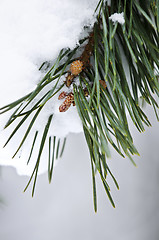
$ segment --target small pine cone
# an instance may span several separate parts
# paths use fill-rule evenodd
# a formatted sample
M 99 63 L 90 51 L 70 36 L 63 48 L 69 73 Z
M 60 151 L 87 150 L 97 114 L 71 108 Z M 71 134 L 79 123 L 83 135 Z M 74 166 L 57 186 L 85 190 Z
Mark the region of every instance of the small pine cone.
M 61 112 L 66 112 L 70 107 L 74 100 L 74 96 L 73 93 L 70 93 L 66 98 L 64 102 L 60 105 L 59 110 Z
M 83 62 L 79 60 L 77 60 L 73 62 L 72 63 L 70 67 L 70 71 L 72 75 L 73 74 L 75 77 L 77 75 L 82 71 L 83 67 Z
M 64 99 L 67 95 L 67 93 L 63 91 L 64 92 L 61 92 L 58 98 L 58 100 Z

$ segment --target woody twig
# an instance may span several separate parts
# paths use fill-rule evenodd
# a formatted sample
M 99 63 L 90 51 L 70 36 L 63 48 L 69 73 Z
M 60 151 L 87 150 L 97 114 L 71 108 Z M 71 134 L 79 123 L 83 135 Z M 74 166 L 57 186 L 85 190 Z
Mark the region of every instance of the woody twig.
M 75 78 L 87 68 L 90 64 L 90 58 L 93 53 L 94 47 L 94 27 L 93 30 L 90 34 L 88 40 L 88 42 L 85 47 L 80 57 L 73 61 L 67 74 L 65 83 L 68 88 L 69 88 Z M 59 100 L 61 99 L 65 99 L 64 102 L 60 105 L 59 110 L 60 112 L 64 112 L 68 110 L 70 107 L 72 103 L 75 107 L 74 96 L 73 92 L 69 93 L 63 92 L 59 95 Z M 104 80 L 99 80 L 101 84 L 105 89 L 106 87 L 106 85 Z M 84 93 L 86 97 L 89 95 L 87 88 L 84 89 Z M 100 27 L 100 20 L 99 18 L 98 24 Z
M 69 70 L 66 78 L 66 82 L 65 83 L 68 88 L 72 83 L 74 79 L 75 78 L 89 65 L 90 57 L 92 54 L 94 43 L 94 32 L 91 32 L 89 36 L 89 39 L 87 44 L 86 45 L 82 54 L 78 59 L 73 62 L 72 63 Z

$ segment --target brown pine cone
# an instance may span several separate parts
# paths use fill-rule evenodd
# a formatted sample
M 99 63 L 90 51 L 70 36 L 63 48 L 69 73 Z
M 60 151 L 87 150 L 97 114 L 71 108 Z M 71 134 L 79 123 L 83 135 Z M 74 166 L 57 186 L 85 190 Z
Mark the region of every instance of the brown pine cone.
M 72 75 L 76 76 L 82 71 L 83 67 L 83 62 L 79 60 L 77 60 L 73 62 L 72 63 L 70 67 L 70 71 Z
M 64 92 L 61 92 L 58 98 L 58 100 L 64 99 L 67 95 L 67 93 L 63 91 Z
M 60 105 L 59 110 L 61 112 L 65 112 L 69 109 L 71 105 L 74 101 L 74 97 L 73 93 L 72 93 L 68 94 L 68 95 L 62 104 Z

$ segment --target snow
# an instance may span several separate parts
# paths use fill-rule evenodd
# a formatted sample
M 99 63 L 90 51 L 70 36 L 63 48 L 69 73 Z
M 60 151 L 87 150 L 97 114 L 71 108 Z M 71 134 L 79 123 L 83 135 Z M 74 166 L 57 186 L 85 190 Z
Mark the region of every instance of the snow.
M 123 25 L 125 22 L 124 15 L 123 11 L 122 13 L 115 13 L 110 16 L 109 19 L 112 20 L 114 24 L 117 22 Z
M 1 33 L 0 44 L 0 59 L 1 77 L 0 100 L 0 107 L 1 107 L 27 94 L 35 88 L 37 84 L 41 79 L 43 75 L 38 69 L 44 61 L 53 61 L 57 56 L 60 50 L 67 47 L 73 49 L 78 41 L 83 30 L 84 25 L 93 24 L 95 20 L 94 12 L 99 0 L 92 0 L 88 1 L 82 0 L 78 1 L 72 0 L 30 0 L 26 1 L 22 0 L 0 0 L 0 29 Z M 23 151 L 19 154 L 13 160 L 11 157 L 15 151 L 27 128 L 29 123 L 29 119 L 18 131 L 6 148 L 0 150 L 0 164 L 5 165 L 10 165 L 15 166 L 19 174 L 30 174 L 36 161 L 32 161 L 26 168 L 26 162 L 32 139 L 36 130 L 42 135 L 47 119 L 50 114 L 54 114 L 49 134 L 64 138 L 70 132 L 78 133 L 82 131 L 82 126 L 75 107 L 71 107 L 66 113 L 59 113 L 58 108 L 61 103 L 56 96 L 48 102 L 40 114 L 38 119 L 27 140 L 23 147 Z M 1 131 L 0 137 L 0 144 L 3 145 L 16 125 L 14 125 L 8 129 Z M 47 152 L 46 148 L 42 157 L 42 162 L 40 166 L 40 172 L 46 171 L 47 167 L 47 162 L 46 160 Z M 1 130 L 5 122 L 11 113 L 0 116 L 1 124 Z M 39 148 L 37 146 L 34 159 L 36 155 Z

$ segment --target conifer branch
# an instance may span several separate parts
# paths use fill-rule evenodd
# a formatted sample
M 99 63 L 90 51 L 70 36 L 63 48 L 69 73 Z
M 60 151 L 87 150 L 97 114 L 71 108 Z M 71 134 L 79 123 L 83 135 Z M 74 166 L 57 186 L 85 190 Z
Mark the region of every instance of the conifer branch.
M 107 195 L 113 207 L 115 207 L 107 180 L 109 174 L 118 190 L 119 186 L 108 165 L 107 160 L 110 155 L 109 144 L 123 157 L 127 156 L 135 166 L 132 156 L 139 153 L 134 144 L 127 117 L 128 113 L 135 127 L 141 132 L 145 131 L 145 126 L 152 126 L 140 103 L 141 98 L 148 104 L 153 106 L 157 119 L 159 120 L 158 110 L 159 84 L 159 1 L 157 0 L 138 1 L 116 0 L 111 0 L 111 6 L 107 6 L 107 1 L 100 1 L 96 9 L 97 16 L 97 20 L 87 39 L 81 40 L 79 45 L 74 50 L 66 49 L 62 49 L 54 64 L 32 92 L 18 100 L 1 108 L 0 109 L 1 114 L 9 111 L 15 108 L 8 121 L 5 126 L 5 128 L 9 127 L 15 121 L 20 119 L 20 121 L 12 132 L 5 145 L 10 141 L 25 122 L 29 116 L 33 115 L 32 119 L 14 155 L 15 156 L 25 141 L 36 119 L 40 117 L 40 111 L 48 101 L 52 101 L 52 97 L 58 94 L 59 99 L 64 99 L 63 103 L 60 107 L 60 112 L 67 111 L 71 107 L 76 107 L 83 126 L 84 133 L 90 154 L 92 170 L 94 208 L 97 212 L 97 193 L 95 179 L 96 172 L 98 172 Z M 26 188 L 27 188 L 34 176 L 34 181 L 32 194 L 34 194 L 35 187 L 40 160 L 44 145 L 48 144 L 49 151 L 48 162 L 48 178 L 50 183 L 52 178 L 54 161 L 55 157 L 62 156 L 66 140 L 65 138 L 61 150 L 61 154 L 58 149 L 61 145 L 61 140 L 56 140 L 56 136 L 47 136 L 49 126 L 50 126 L 53 116 L 51 114 L 46 124 L 39 148 L 39 152 L 33 173 Z M 115 13 L 123 13 L 125 22 L 121 24 L 117 21 L 114 23 L 110 17 Z M 34 136 L 28 160 L 28 164 L 32 156 L 38 136 L 38 130 Z M 38 99 L 36 98 L 46 86 L 50 86 L 49 90 Z M 63 84 L 59 85 L 59 79 L 66 74 L 66 80 Z M 68 88 L 68 92 L 64 91 L 60 92 L 65 84 Z M 69 87 L 73 83 L 73 91 L 69 92 Z M 129 70 L 129 76 L 126 74 L 125 67 Z M 80 84 L 75 84 L 78 77 Z M 85 45 L 83 52 L 79 51 Z

